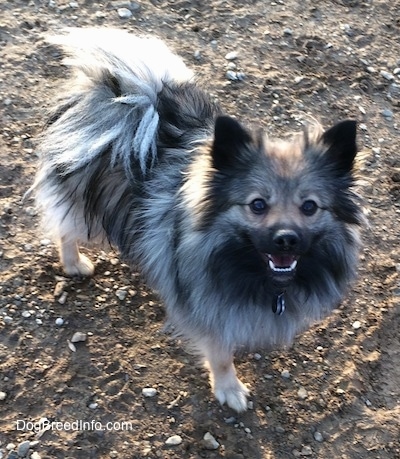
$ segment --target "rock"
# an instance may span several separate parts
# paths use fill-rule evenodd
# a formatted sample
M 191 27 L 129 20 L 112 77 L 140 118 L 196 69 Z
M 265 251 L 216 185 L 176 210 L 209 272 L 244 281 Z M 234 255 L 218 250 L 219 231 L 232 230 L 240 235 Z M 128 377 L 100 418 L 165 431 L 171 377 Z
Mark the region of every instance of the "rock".
M 64 320 L 62 318 L 58 318 L 55 320 L 55 324 L 58 326 L 62 326 L 64 324 Z
M 400 105 L 400 85 L 395 83 L 392 83 L 389 87 L 388 93 L 388 97 L 394 105 Z
M 360 321 L 356 321 L 352 324 L 352 328 L 355 329 L 359 329 L 361 327 L 361 323 Z
M 0 401 L 4 401 L 6 399 L 7 395 L 7 393 L 3 391 L 0 391 Z
M 30 446 L 30 442 L 31 441 L 27 440 L 22 442 L 18 445 L 17 452 L 17 453 L 19 457 L 23 457 L 27 456 Z
M 228 70 L 226 73 L 226 78 L 232 81 L 236 81 L 238 79 L 237 76 L 236 72 L 231 70 Z
M 389 119 L 393 118 L 394 115 L 392 111 L 388 109 L 383 109 L 381 113 L 384 117 Z
M 66 281 L 58 281 L 55 286 L 53 295 L 56 297 L 57 297 L 61 296 L 64 291 L 65 287 L 66 287 L 67 283 Z
M 235 51 L 231 51 L 233 52 L 230 52 L 225 55 L 225 59 L 228 60 L 234 60 L 238 58 L 238 53 Z
M 324 439 L 323 436 L 320 432 L 316 431 L 313 436 L 314 436 L 314 439 L 318 442 L 323 442 Z
M 21 315 L 23 318 L 27 318 L 31 317 L 31 313 L 28 311 L 23 311 L 21 314 Z
M 202 56 L 201 55 L 200 49 L 199 51 L 198 49 L 194 51 L 193 56 L 196 60 L 200 60 Z
M 117 12 L 119 17 L 122 19 L 129 19 L 133 14 L 131 10 L 127 8 L 118 8 Z
M 149 398 L 153 397 L 157 394 L 157 390 L 155 388 L 147 387 L 142 389 L 142 395 L 145 397 Z
M 126 297 L 128 292 L 127 291 L 122 289 L 118 289 L 116 292 L 116 295 L 121 301 L 125 300 Z
M 41 459 L 41 456 L 38 454 L 40 453 L 34 452 L 30 455 L 30 459 Z
M 286 379 L 288 379 L 292 376 L 291 375 L 289 371 L 285 369 L 285 371 L 284 369 L 281 373 L 281 376 Z
M 203 444 L 206 449 L 210 450 L 214 450 L 218 449 L 220 445 L 213 435 L 209 432 L 207 432 L 203 437 Z
M 75 332 L 70 341 L 71 341 L 71 343 L 83 342 L 86 341 L 87 337 L 87 336 L 85 333 L 81 332 L 77 331 L 79 332 Z
M 177 435 L 174 435 L 170 437 L 165 441 L 165 444 L 168 446 L 176 446 L 181 444 L 183 440 L 181 436 Z
M 312 456 L 313 452 L 310 446 L 307 445 L 303 447 L 300 453 L 302 457 L 303 456 Z
M 67 299 L 68 293 L 65 291 L 63 291 L 58 299 L 58 302 L 63 305 L 65 304 Z
M 381 72 L 380 70 L 380 75 L 385 79 L 389 81 L 393 81 L 395 78 L 393 74 L 389 72 L 382 70 Z
M 74 344 L 69 340 L 67 340 L 68 346 L 69 348 L 72 352 L 76 352 L 76 348 Z
M 308 393 L 304 387 L 300 387 L 297 393 L 299 399 L 304 400 L 308 397 Z

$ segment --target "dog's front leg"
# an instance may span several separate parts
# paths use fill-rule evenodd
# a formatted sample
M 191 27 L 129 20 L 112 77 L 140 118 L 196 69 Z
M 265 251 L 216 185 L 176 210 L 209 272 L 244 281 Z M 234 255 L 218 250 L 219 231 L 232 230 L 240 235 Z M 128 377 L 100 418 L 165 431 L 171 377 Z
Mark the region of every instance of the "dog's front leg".
M 247 398 L 250 392 L 246 386 L 240 381 L 236 375 L 236 370 L 233 361 L 233 354 L 224 350 L 219 346 L 208 343 L 202 349 L 206 358 L 206 364 L 210 371 L 210 380 L 213 392 L 218 401 L 223 405 L 225 403 L 231 408 L 238 412 L 246 411 L 247 407 Z
M 89 276 L 93 275 L 94 271 L 94 267 L 90 260 L 84 255 L 80 253 L 76 240 L 68 240 L 65 238 L 61 238 L 59 249 L 61 262 L 63 266 L 64 270 L 67 275 L 74 276 L 76 275 L 81 276 Z

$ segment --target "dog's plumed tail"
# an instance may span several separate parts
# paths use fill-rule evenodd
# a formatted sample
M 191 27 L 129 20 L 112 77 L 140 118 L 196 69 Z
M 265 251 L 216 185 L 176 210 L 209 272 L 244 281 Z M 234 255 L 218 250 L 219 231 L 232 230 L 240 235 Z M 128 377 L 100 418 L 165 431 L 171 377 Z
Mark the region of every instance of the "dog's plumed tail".
M 51 160 L 53 167 L 67 175 L 85 165 L 98 155 L 108 149 L 111 154 L 111 164 L 121 161 L 130 175 L 132 159 L 138 161 L 143 174 L 154 161 L 156 156 L 156 141 L 159 118 L 157 110 L 157 97 L 165 84 L 186 82 L 192 79 L 193 75 L 180 58 L 172 53 L 162 41 L 156 38 L 144 37 L 135 37 L 121 30 L 67 29 L 67 34 L 49 38 L 49 42 L 62 46 L 68 57 L 64 62 L 75 69 L 76 77 L 68 89 L 69 96 L 61 101 L 57 110 L 50 119 L 46 136 L 42 143 L 42 150 L 52 151 Z

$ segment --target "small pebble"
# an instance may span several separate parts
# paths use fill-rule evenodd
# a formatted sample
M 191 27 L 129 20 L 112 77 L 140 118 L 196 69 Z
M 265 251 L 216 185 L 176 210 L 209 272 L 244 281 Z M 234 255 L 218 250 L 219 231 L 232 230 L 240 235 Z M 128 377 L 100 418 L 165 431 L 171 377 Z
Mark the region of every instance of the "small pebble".
M 89 404 L 88 407 L 93 410 L 97 409 L 99 405 L 97 404 L 99 403 L 93 402 Z
M 386 118 L 393 118 L 394 115 L 392 111 L 388 109 L 383 109 L 385 110 L 382 110 L 381 114 Z
M 361 326 L 361 322 L 359 321 L 355 321 L 352 325 L 353 329 L 359 329 Z
M 238 53 L 235 51 L 231 51 L 233 52 L 230 52 L 225 55 L 225 59 L 228 60 L 234 60 L 238 58 Z
M 195 50 L 193 54 L 193 56 L 196 60 L 200 60 L 202 56 L 201 57 L 201 53 L 200 50 Z
M 308 393 L 304 387 L 300 387 L 297 393 L 297 394 L 299 398 L 299 399 L 304 400 L 308 397 Z
M 5 324 L 10 324 L 13 320 L 13 318 L 9 316 L 4 316 L 4 318 L 3 319 Z
M 394 75 L 392 73 L 385 71 L 381 70 L 383 71 L 380 71 L 380 75 L 385 79 L 389 81 L 395 80 L 393 79 L 395 78 Z
M 66 302 L 68 294 L 68 292 L 64 291 L 63 291 L 57 301 L 62 305 L 64 305 Z
M 86 341 L 87 337 L 87 336 L 85 333 L 81 332 L 77 331 L 79 332 L 75 332 L 71 339 L 72 344 L 73 343 L 82 342 Z
M 4 401 L 6 399 L 7 395 L 7 393 L 3 391 L 0 391 L 0 401 Z
M 148 398 L 153 397 L 157 394 L 157 390 L 155 388 L 147 387 L 142 389 L 142 394 L 143 396 Z
M 132 16 L 132 12 L 127 8 L 120 8 L 117 10 L 118 16 L 122 19 L 128 19 Z
M 303 456 L 310 456 L 314 453 L 313 452 L 310 446 L 307 445 L 303 447 L 300 453 Z
M 206 449 L 210 450 L 214 450 L 218 449 L 220 445 L 218 442 L 210 432 L 207 432 L 203 437 L 203 444 Z
M 31 317 L 31 313 L 28 311 L 23 311 L 21 314 L 23 318 L 27 318 Z
M 74 344 L 69 340 L 67 340 L 68 346 L 69 348 L 72 352 L 76 352 L 76 348 Z
M 30 446 L 30 442 L 31 441 L 27 440 L 22 442 L 18 445 L 17 452 L 18 456 L 23 457 L 25 457 L 28 453 Z
M 116 291 L 116 295 L 121 301 L 125 300 L 126 297 L 128 292 L 125 290 L 119 289 Z
M 232 424 L 236 422 L 236 419 L 233 415 L 232 417 L 226 418 L 224 418 L 225 423 L 228 424 Z
M 58 326 L 62 326 L 64 324 L 64 320 L 62 318 L 58 318 L 55 320 L 55 324 Z
M 43 321 L 39 318 L 36 318 L 35 321 L 37 325 L 43 325 Z
M 56 297 L 59 297 L 63 293 L 65 288 L 67 284 L 66 281 L 58 281 L 55 286 L 53 295 Z
M 289 371 L 285 369 L 285 371 L 284 369 L 281 373 L 281 376 L 286 379 L 288 379 L 292 376 L 291 375 Z
M 318 442 L 323 442 L 323 436 L 320 432 L 316 431 L 313 436 L 314 436 L 314 439 Z
M 254 356 L 253 356 L 255 360 L 261 360 L 262 356 L 258 353 L 255 353 Z
M 34 452 L 30 455 L 30 459 L 41 459 L 41 456 L 36 451 Z
M 289 28 L 285 28 L 283 32 L 283 34 L 289 36 L 293 35 L 293 30 Z
M 170 437 L 165 441 L 165 444 L 168 446 L 176 446 L 182 443 L 183 440 L 181 436 L 178 435 L 174 435 Z
M 235 71 L 229 70 L 226 73 L 226 78 L 232 81 L 236 81 L 238 79 L 237 77 L 237 73 Z

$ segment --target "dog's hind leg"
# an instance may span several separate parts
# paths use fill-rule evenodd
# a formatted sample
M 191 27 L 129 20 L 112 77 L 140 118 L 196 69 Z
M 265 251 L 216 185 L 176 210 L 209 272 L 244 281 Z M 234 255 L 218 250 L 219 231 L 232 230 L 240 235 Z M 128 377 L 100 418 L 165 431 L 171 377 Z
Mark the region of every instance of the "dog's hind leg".
M 62 236 L 59 249 L 61 262 L 63 266 L 65 273 L 71 276 L 89 276 L 93 275 L 94 271 L 94 266 L 90 260 L 84 255 L 79 252 L 78 243 L 74 240 L 72 241 Z
M 246 411 L 247 407 L 247 398 L 250 393 L 249 389 L 237 378 L 236 371 L 233 361 L 233 357 L 232 353 L 225 351 L 219 346 L 208 343 L 202 349 L 206 358 L 206 364 L 210 371 L 210 380 L 213 392 L 218 401 L 223 405 L 225 403 L 231 408 L 238 412 Z

